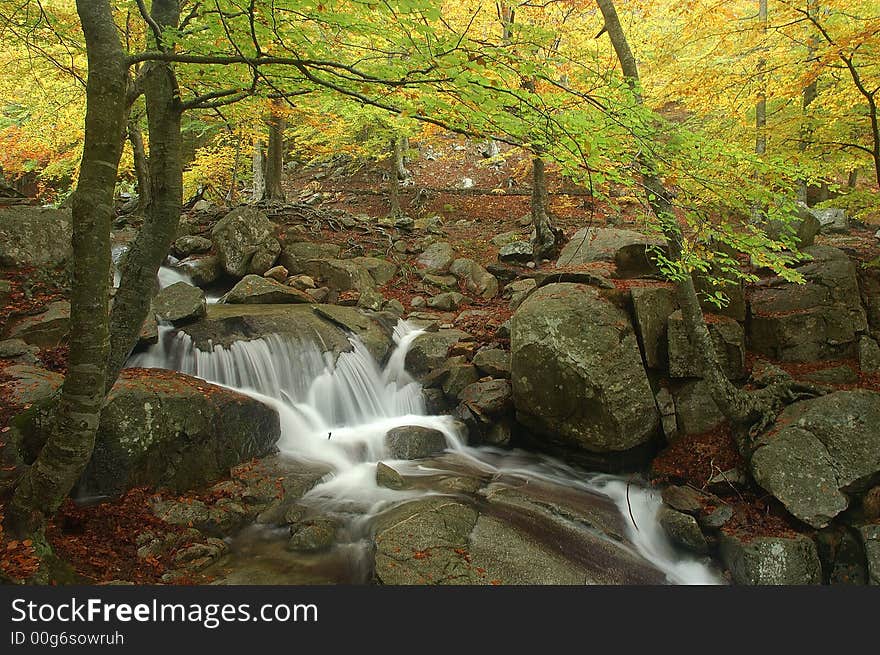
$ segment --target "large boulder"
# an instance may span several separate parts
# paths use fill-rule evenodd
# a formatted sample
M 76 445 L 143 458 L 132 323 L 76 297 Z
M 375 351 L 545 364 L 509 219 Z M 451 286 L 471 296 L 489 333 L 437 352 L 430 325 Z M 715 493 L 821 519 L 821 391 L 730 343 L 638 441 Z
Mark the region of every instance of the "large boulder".
M 181 281 L 162 289 L 152 300 L 152 311 L 157 320 L 168 322 L 177 325 L 193 321 L 205 316 L 207 306 L 204 292 L 199 288 Z
M 71 234 L 71 214 L 69 210 L 46 209 L 40 207 L 20 206 L 18 207 L 0 208 L 0 268 L 43 267 L 54 267 L 66 264 L 72 257 Z
M 748 540 L 724 534 L 720 541 L 720 553 L 722 561 L 731 573 L 734 583 L 741 585 L 809 585 L 820 584 L 822 579 L 821 565 L 815 544 L 809 537 L 801 535 L 792 538 L 776 537 L 758 537 Z
M 758 439 L 751 461 L 752 474 L 758 483 L 782 502 L 791 514 L 814 527 L 823 527 L 849 506 L 851 496 L 866 491 L 880 475 L 880 394 L 862 389 L 851 391 L 843 391 L 789 405 L 779 416 L 774 427 Z
M 776 280 L 769 286 L 757 289 L 750 295 L 751 317 L 749 328 L 750 347 L 756 352 L 781 361 L 800 362 L 843 358 L 854 355 L 859 333 L 867 329 L 866 314 L 861 305 L 860 292 L 854 263 L 839 249 L 827 246 L 814 246 L 803 250 L 814 258 L 796 269 L 805 279 L 804 285 Z
M 223 302 L 230 304 L 268 304 L 291 303 L 315 303 L 314 298 L 303 291 L 257 275 L 248 275 L 238 282 L 224 297 Z
M 576 266 L 601 261 L 614 263 L 617 268 L 617 275 L 621 277 L 636 277 L 656 273 L 658 269 L 654 259 L 654 254 L 663 250 L 665 246 L 662 239 L 647 236 L 639 232 L 622 229 L 589 227 L 577 231 L 563 249 L 556 264 L 560 267 L 567 266 Z
M 633 329 L 626 313 L 600 296 L 597 289 L 580 284 L 562 283 L 542 287 L 532 294 L 514 314 L 511 324 L 511 370 L 514 404 L 520 421 L 549 440 L 595 452 L 624 451 L 645 443 L 658 433 L 660 418 L 641 358 Z
M 213 227 L 211 235 L 225 271 L 230 275 L 240 278 L 248 274 L 256 274 L 261 275 L 273 265 L 281 251 L 280 243 L 274 236 L 274 226 L 264 213 L 252 207 L 239 207 L 232 210 Z
M 297 242 L 284 242 L 279 259 L 279 263 L 287 268 L 292 275 L 305 272 L 307 261 L 321 259 L 337 259 L 341 251 L 341 246 L 331 243 Z

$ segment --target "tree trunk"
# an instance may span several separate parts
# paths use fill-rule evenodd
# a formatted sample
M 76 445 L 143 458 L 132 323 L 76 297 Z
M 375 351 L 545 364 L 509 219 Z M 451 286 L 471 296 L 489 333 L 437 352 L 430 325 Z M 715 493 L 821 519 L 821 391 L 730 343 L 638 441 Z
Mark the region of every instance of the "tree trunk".
M 399 187 L 398 172 L 402 164 L 402 152 L 399 138 L 395 137 L 390 140 L 390 148 L 391 154 L 388 186 L 391 214 L 394 218 L 402 215 L 400 200 Z
M 756 154 L 761 155 L 765 154 L 767 149 L 766 126 L 767 115 L 766 82 L 765 70 L 766 68 L 766 61 L 763 55 L 758 59 L 758 68 L 759 90 L 755 113 L 756 145 L 755 150 Z M 758 18 L 762 33 L 766 33 L 768 14 L 768 0 L 758 0 L 759 6 Z
M 809 108 L 818 95 L 818 82 L 815 78 L 811 83 L 804 87 L 802 91 L 802 113 L 803 123 L 800 130 L 800 142 L 799 149 L 803 154 L 809 147 L 813 132 L 809 119 Z M 807 205 L 808 185 L 807 180 L 798 180 L 798 200 Z M 813 34 L 808 39 L 808 58 L 812 59 L 818 45 L 818 38 Z M 809 15 L 816 11 L 816 0 L 808 0 L 806 8 Z
M 42 543 L 45 520 L 53 514 L 72 489 L 91 457 L 102 405 L 105 397 L 105 365 L 108 352 L 110 256 L 110 233 L 114 212 L 114 192 L 126 121 L 127 62 L 112 15 L 108 0 L 77 0 L 76 4 L 85 38 L 88 62 L 87 101 L 83 154 L 76 189 L 72 198 L 73 241 L 73 267 L 71 291 L 70 352 L 67 371 L 54 417 L 54 428 L 32 466 L 22 475 L 10 504 L 8 516 L 11 530 L 19 536 L 28 535 Z
M 151 188 L 148 163 L 144 141 L 139 121 L 140 116 L 130 115 L 127 124 L 127 136 L 132 149 L 134 166 L 137 182 L 138 204 L 138 210 L 143 212 L 150 203 Z
M 266 174 L 265 178 L 266 190 L 266 196 L 268 200 L 278 202 L 285 202 L 285 196 L 282 184 L 283 177 L 284 133 L 286 125 L 286 120 L 279 107 L 273 104 L 269 120 L 269 137 L 266 162 Z
M 151 148 L 149 163 L 152 197 L 146 209 L 144 224 L 132 243 L 124 261 L 119 288 L 115 297 L 111 317 L 111 351 L 108 363 L 106 385 L 108 390 L 113 385 L 134 346 L 150 306 L 158 268 L 164 260 L 175 237 L 182 209 L 181 103 L 172 64 L 164 62 L 151 62 L 144 78 L 144 89 Z M 176 27 L 179 20 L 179 0 L 153 0 L 151 16 L 160 27 Z
M 254 140 L 252 158 L 253 185 L 252 198 L 253 202 L 259 202 L 265 199 L 266 195 L 266 183 L 264 173 L 264 165 L 263 144 L 258 140 Z
M 532 172 L 531 215 L 534 231 L 532 243 L 532 249 L 534 261 L 537 266 L 540 259 L 550 256 L 556 245 L 556 239 L 548 213 L 548 195 L 545 171 L 545 164 L 540 155 L 535 155 L 532 160 Z

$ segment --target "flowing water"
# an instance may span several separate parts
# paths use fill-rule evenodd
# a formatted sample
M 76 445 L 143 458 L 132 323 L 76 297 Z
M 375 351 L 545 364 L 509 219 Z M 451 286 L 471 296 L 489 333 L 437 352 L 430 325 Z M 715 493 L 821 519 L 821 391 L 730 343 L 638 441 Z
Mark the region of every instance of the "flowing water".
M 320 560 L 320 565 L 336 571 L 341 566 L 363 571 L 368 553 L 368 520 L 387 507 L 427 491 L 415 489 L 396 491 L 376 485 L 376 463 L 382 460 L 407 476 L 434 476 L 438 460 L 454 472 L 469 472 L 487 478 L 517 480 L 548 486 L 570 495 L 598 493 L 613 500 L 626 523 L 630 543 L 639 556 L 664 573 L 669 582 L 677 584 L 712 584 L 720 581 L 710 565 L 676 551 L 655 519 L 661 502 L 652 490 L 617 477 L 584 472 L 542 455 L 523 451 L 467 447 L 453 418 L 427 415 L 419 386 L 403 367 L 407 349 L 420 332 L 401 321 L 394 333 L 396 348 L 382 369 L 358 340 L 352 337 L 352 351 L 337 355 L 325 353 L 309 339 L 299 342 L 273 335 L 204 352 L 194 346 L 189 336 L 160 325 L 160 342 L 132 358 L 129 365 L 173 369 L 242 391 L 277 409 L 282 423 L 278 450 L 297 459 L 321 464 L 333 471 L 302 500 L 325 511 L 344 511 L 349 517 L 349 542 L 334 550 L 333 561 Z M 428 465 L 390 460 L 383 439 L 390 428 L 415 424 L 441 431 L 447 440 L 448 454 Z M 251 553 L 270 560 L 277 569 L 266 576 L 277 581 L 285 577 L 278 569 L 291 565 L 278 532 L 255 526 L 234 544 L 242 558 Z M 306 572 L 325 581 L 361 581 L 356 573 L 350 577 Z M 297 570 L 298 579 L 303 579 L 304 571 Z

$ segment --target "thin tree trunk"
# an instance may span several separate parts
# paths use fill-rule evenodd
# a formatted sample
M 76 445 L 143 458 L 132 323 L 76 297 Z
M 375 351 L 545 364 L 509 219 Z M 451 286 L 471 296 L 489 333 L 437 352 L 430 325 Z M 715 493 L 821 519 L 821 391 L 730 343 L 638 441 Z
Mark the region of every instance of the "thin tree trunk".
M 799 149 L 803 154 L 808 149 L 812 138 L 813 130 L 809 118 L 809 108 L 818 95 L 818 82 L 815 78 L 811 83 L 805 86 L 802 91 L 802 116 L 803 122 L 800 132 L 800 142 Z M 807 205 L 808 185 L 807 180 L 800 180 L 798 184 L 798 200 Z M 808 39 L 808 58 L 812 59 L 818 44 L 818 39 L 813 33 Z M 816 0 L 808 0 L 805 8 L 809 15 L 816 11 Z
M 140 127 L 139 116 L 130 115 L 127 124 L 127 136 L 132 149 L 135 173 L 137 181 L 138 203 L 138 208 L 141 212 L 149 205 L 151 196 L 151 189 L 147 156 L 142 132 Z
M 545 163 L 539 154 L 532 157 L 532 183 L 531 204 L 530 208 L 534 232 L 532 247 L 533 256 L 536 266 L 540 259 L 551 254 L 556 244 L 556 238 L 553 231 L 548 211 L 548 194 L 545 170 Z
M 389 146 L 391 153 L 388 187 L 391 213 L 392 217 L 398 217 L 402 215 L 400 200 L 398 173 L 401 163 L 402 152 L 401 154 L 400 140 L 397 136 L 390 140 Z
M 175 237 L 182 209 L 182 158 L 180 133 L 182 109 L 172 63 L 152 62 L 143 80 L 151 147 L 149 162 L 152 196 L 150 204 L 146 208 L 144 224 L 132 244 L 124 261 L 119 288 L 115 297 L 111 317 L 111 350 L 108 363 L 106 385 L 108 390 L 112 386 L 136 342 L 149 308 L 159 266 L 165 258 Z M 178 0 L 153 0 L 151 16 L 160 27 L 177 27 L 180 12 Z
M 285 118 L 279 107 L 273 104 L 269 120 L 269 136 L 266 163 L 266 196 L 269 201 L 285 202 L 285 195 L 282 184 L 283 178 L 284 134 L 286 123 Z
M 756 142 L 755 151 L 757 155 L 762 155 L 766 153 L 767 147 L 767 138 L 766 131 L 767 117 L 766 76 L 765 72 L 766 66 L 766 60 L 762 54 L 758 61 L 758 69 L 759 91 L 755 113 Z M 766 33 L 768 17 L 768 0 L 758 0 L 759 4 L 759 9 L 758 18 L 762 34 Z
M 253 146 L 252 159 L 253 185 L 252 183 L 252 201 L 259 202 L 265 199 L 266 193 L 266 185 L 264 171 L 264 159 L 262 143 L 258 140 L 254 140 Z
M 105 367 L 108 350 L 109 316 L 110 231 L 114 213 L 114 192 L 126 121 L 127 64 L 108 0 L 77 0 L 76 4 L 85 38 L 88 62 L 87 101 L 83 154 L 77 186 L 72 198 L 73 236 L 73 269 L 71 293 L 70 348 L 68 367 L 55 413 L 54 426 L 36 460 L 20 479 L 9 507 L 8 519 L 13 532 L 21 536 L 27 534 L 42 542 L 46 518 L 53 514 L 72 489 L 91 457 L 105 393 Z

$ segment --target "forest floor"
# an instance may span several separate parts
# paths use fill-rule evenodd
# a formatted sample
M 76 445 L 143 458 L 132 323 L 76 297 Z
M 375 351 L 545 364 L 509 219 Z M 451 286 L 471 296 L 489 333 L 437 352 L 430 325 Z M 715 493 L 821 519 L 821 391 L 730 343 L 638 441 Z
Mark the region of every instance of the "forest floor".
M 527 241 L 531 227 L 529 221 L 529 162 L 520 155 L 505 154 L 505 161 L 488 162 L 479 155 L 477 146 L 452 138 L 429 160 L 422 158 L 408 165 L 414 184 L 400 189 L 403 211 L 415 219 L 438 215 L 443 219 L 444 240 L 453 244 L 459 256 L 472 258 L 484 265 L 497 262 L 498 248 L 489 241 L 498 234 L 514 232 Z M 119 499 L 84 507 L 67 501 L 50 526 L 49 536 L 54 549 L 69 563 L 80 580 L 97 583 L 124 580 L 142 584 L 161 583 L 163 574 L 172 566 L 172 551 L 152 560 L 138 556 L 138 538 L 146 528 L 163 533 L 178 533 L 182 528 L 164 523 L 149 510 L 149 502 L 159 491 L 135 488 Z M 385 174 L 379 167 L 366 167 L 352 172 L 318 167 L 303 169 L 289 175 L 285 185 L 289 201 L 306 201 L 320 193 L 320 207 L 380 218 L 388 214 Z M 721 472 L 744 467 L 728 427 L 723 427 L 704 434 L 684 437 L 661 451 L 652 463 L 653 481 L 658 484 L 675 483 L 705 489 L 709 479 Z M 638 199 L 620 192 L 606 201 L 594 200 L 588 190 L 564 184 L 550 171 L 551 214 L 568 239 L 582 227 L 608 225 L 639 230 L 647 217 L 645 206 Z M 709 501 L 736 506 L 736 513 L 730 529 L 746 535 L 765 534 L 785 535 L 805 529 L 786 514 L 778 503 L 752 486 L 715 485 Z M 51 272 L 24 270 L 5 275 L 12 287 L 0 316 L 0 336 L 15 318 L 39 312 L 47 303 L 66 297 L 66 289 Z M 489 316 L 475 316 L 455 324 L 483 341 L 499 343 L 494 331 L 512 314 L 506 300 L 474 298 L 468 309 L 489 310 Z M 392 258 L 391 243 L 381 234 L 369 236 L 358 230 L 323 230 L 308 237 L 338 243 L 353 253 Z M 822 236 L 816 241 L 839 247 L 862 264 L 880 257 L 880 240 L 873 237 L 878 225 L 853 228 L 847 235 Z M 36 567 L 32 544 L 8 539 L 0 527 L 0 571 L 19 578 Z M 380 290 L 387 299 L 396 298 L 408 309 L 413 296 L 435 293 L 407 266 L 408 258 L 397 255 L 402 272 Z M 858 370 L 857 362 L 828 361 L 812 364 L 778 364 L 796 377 L 845 364 Z M 37 355 L 42 366 L 61 373 L 65 371 L 66 347 L 43 350 Z M 25 409 L 0 396 L 0 451 L 12 417 Z M 835 388 L 865 387 L 880 391 L 880 375 L 861 375 L 859 382 Z M 622 291 L 635 284 L 666 284 L 660 281 L 610 279 Z M 609 265 L 599 264 L 588 267 L 594 273 L 610 275 Z M 176 578 L 175 584 L 205 582 L 206 578 Z M 473 188 L 460 188 L 465 177 L 473 181 Z M 4 378 L 5 361 L 0 359 L 0 384 Z M 5 470 L 0 481 L 14 476 L 14 471 Z M 191 493 L 184 498 L 200 499 L 205 493 Z M 0 503 L 0 526 L 4 507 Z

